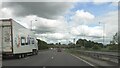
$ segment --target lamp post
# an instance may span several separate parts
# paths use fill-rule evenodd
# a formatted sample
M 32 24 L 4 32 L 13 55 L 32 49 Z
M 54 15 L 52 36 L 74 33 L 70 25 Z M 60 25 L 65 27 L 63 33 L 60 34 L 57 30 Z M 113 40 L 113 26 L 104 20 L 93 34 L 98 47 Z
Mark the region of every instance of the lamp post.
M 76 49 L 76 44 L 75 40 L 77 39 L 73 38 L 73 44 L 75 47 Z
M 103 24 L 102 22 L 103 28 L 103 45 L 104 45 L 105 39 L 104 40 L 105 36 L 104 38 L 105 28 L 105 23 Z M 101 22 L 98 23 L 101 24 Z M 104 47 L 104 46 L 103 46 L 103 47 Z
M 2 49 L 1 54 L 3 54 L 3 23 L 2 21 L 2 26 L 0 27 L 1 29 L 2 34 L 1 39 L 1 51 Z
M 83 47 L 85 47 L 85 31 L 84 24 L 85 20 L 82 25 L 83 35 Z
M 32 26 L 33 22 L 34 21 L 38 21 L 36 20 L 32 20 L 30 21 L 31 23 L 31 30 L 32 32 L 32 28 L 33 24 Z

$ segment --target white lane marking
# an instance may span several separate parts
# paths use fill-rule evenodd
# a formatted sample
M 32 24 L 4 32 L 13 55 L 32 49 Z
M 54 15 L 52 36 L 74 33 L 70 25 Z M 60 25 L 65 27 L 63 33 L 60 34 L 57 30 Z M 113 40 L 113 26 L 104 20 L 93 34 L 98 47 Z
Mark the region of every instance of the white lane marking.
M 90 66 L 94 66 L 94 65 L 84 60 L 79 57 L 75 56 L 76 55 L 70 54 L 73 56 L 80 60 L 81 60 L 86 63 L 90 65 Z
M 47 68 L 45 66 L 42 68 Z
M 23 58 L 25 59 L 29 59 L 31 57 L 25 57 L 27 58 Z
M 53 59 L 55 57 L 50 57 Z
M 38 52 L 38 54 L 41 54 L 43 52 Z

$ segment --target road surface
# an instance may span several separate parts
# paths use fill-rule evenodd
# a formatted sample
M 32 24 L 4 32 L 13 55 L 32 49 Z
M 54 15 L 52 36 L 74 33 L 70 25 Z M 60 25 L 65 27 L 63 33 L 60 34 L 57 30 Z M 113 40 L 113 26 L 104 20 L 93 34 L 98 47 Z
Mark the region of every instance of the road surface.
M 38 53 L 38 55 L 30 56 L 20 59 L 7 59 L 3 60 L 3 66 L 91 66 L 91 64 L 87 62 L 83 61 L 85 60 L 79 59 L 79 58 L 72 55 L 63 51 L 62 52 L 58 52 L 55 50 L 49 50 L 47 51 L 43 51 Z
M 0 68 L 2 65 L 2 54 L 0 50 Z

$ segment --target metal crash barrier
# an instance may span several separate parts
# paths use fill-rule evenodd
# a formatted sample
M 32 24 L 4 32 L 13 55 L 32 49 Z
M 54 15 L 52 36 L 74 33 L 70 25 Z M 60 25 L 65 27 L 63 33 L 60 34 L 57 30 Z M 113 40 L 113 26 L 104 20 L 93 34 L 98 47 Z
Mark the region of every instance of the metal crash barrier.
M 94 58 L 98 59 L 105 60 L 113 62 L 118 63 L 118 58 L 119 60 L 120 56 L 119 57 L 117 52 L 101 52 L 87 51 L 77 50 L 77 52 L 78 52 L 82 55 L 88 56 Z

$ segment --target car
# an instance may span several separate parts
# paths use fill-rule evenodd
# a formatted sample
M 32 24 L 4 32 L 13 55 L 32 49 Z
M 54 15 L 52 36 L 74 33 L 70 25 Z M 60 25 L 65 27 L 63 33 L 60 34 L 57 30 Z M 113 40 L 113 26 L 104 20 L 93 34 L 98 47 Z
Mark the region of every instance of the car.
M 49 48 L 52 50 L 54 48 Z
M 57 50 L 57 52 L 61 52 L 62 51 L 59 47 Z

